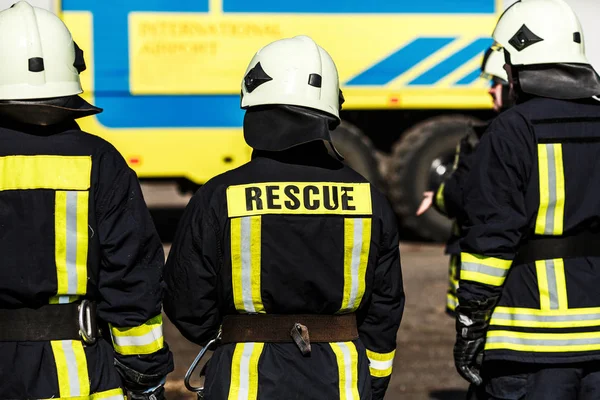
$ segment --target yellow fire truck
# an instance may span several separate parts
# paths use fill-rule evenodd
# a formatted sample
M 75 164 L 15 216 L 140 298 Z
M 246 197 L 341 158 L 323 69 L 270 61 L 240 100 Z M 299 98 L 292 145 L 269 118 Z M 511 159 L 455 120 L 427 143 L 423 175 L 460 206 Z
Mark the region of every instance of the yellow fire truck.
M 332 55 L 337 64 L 346 102 L 342 114 L 344 122 L 334 133 L 334 140 L 348 163 L 387 193 L 404 225 L 429 238 L 442 239 L 450 224 L 432 209 L 417 221 L 414 214 L 424 191 L 433 186 L 446 174 L 452 162 L 454 148 L 471 120 L 491 118 L 491 102 L 486 90 L 488 83 L 478 78 L 482 53 L 492 42 L 490 35 L 502 7 L 501 0 L 369 0 L 252 0 L 38 0 L 60 14 L 85 54 L 89 69 L 82 75 L 86 99 L 105 109 L 102 114 L 81 121 L 82 129 L 107 139 L 118 148 L 142 180 L 175 180 L 183 191 L 192 190 L 217 174 L 247 162 L 251 154 L 242 137 L 243 112 L 239 107 L 240 82 L 248 62 L 258 48 L 276 39 L 303 34 L 311 36 Z

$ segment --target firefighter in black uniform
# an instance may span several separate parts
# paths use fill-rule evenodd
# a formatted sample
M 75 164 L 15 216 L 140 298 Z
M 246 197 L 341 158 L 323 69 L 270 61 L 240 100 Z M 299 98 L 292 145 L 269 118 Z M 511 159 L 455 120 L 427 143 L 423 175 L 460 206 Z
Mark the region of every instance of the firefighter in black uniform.
M 435 191 L 425 192 L 423 200 L 416 214 L 417 216 L 421 215 L 433 205 L 437 211 L 453 219 L 451 235 L 447 242 L 445 252 L 450 255 L 448 272 L 449 284 L 446 296 L 446 313 L 455 318 L 455 309 L 458 303 L 456 294 L 459 282 L 460 262 L 460 249 L 459 242 L 461 234 L 461 227 L 464 222 L 464 209 L 462 193 L 464 184 L 472 163 L 474 153 L 483 134 L 489 125 L 489 121 L 485 123 L 475 123 L 468 126 L 468 132 L 461 140 L 457 146 L 452 171 Z M 498 113 L 508 108 L 513 104 L 509 94 L 509 87 L 507 74 L 503 67 L 505 63 L 503 49 L 497 45 L 490 48 L 485 52 L 481 68 L 481 78 L 491 81 L 491 86 L 488 92 L 491 96 L 493 101 L 493 109 Z
M 403 311 L 404 299 L 396 221 L 392 208 L 382 194 L 360 175 L 330 155 L 330 130 L 339 124 L 341 98 L 336 67 L 329 54 L 307 36 L 275 41 L 260 50 L 251 61 L 242 84 L 242 106 L 246 111 L 244 122 L 244 138 L 254 150 L 251 162 L 212 179 L 193 196 L 180 223 L 165 269 L 165 312 L 186 338 L 203 346 L 222 329 L 220 343 L 206 369 L 206 399 L 383 399 L 391 375 L 396 345 L 396 335 Z
M 524 0 L 514 4 L 501 16 L 493 35 L 495 40 L 504 47 L 508 70 L 518 104 L 495 119 L 481 141 L 464 193 L 467 216 L 464 238 L 461 242 L 462 258 L 457 314 L 457 340 L 454 351 L 456 367 L 463 378 L 482 386 L 483 399 L 600 399 L 600 195 L 600 104 L 594 96 L 600 94 L 600 78 L 585 57 L 582 29 L 576 16 L 563 0 Z M 482 371 L 477 372 L 477 359 L 483 351 Z
M 132 399 L 164 399 L 163 380 L 173 368 L 172 356 L 163 338 L 161 312 L 161 275 L 164 258 L 162 247 L 143 199 L 136 176 L 115 148 L 101 138 L 80 131 L 74 119 L 102 112 L 76 95 L 82 92 L 79 75 L 85 68 L 82 51 L 75 45 L 68 30 L 59 18 L 47 11 L 20 1 L 0 14 L 0 251 L 2 258 L 0 271 L 0 399 L 75 399 L 111 400 L 124 399 L 124 389 Z

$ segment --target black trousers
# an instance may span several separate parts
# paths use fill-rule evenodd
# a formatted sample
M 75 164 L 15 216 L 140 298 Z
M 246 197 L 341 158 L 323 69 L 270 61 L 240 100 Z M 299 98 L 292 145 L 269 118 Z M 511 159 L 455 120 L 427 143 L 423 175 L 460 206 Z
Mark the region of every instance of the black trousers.
M 530 364 L 511 362 L 488 361 L 484 363 L 482 369 L 483 384 L 478 388 L 474 397 L 478 400 L 600 400 L 600 362 L 591 362 L 572 364 Z

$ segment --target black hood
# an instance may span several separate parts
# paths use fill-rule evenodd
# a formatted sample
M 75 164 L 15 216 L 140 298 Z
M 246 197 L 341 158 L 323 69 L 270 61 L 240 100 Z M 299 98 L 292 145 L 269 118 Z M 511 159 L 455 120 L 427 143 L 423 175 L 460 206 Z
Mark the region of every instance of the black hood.
M 335 118 L 308 108 L 287 105 L 254 106 L 246 110 L 243 124 L 245 140 L 249 146 L 256 150 L 271 151 L 282 151 L 300 145 L 314 141 L 324 141 L 330 144 L 335 151 L 338 158 L 342 158 L 333 146 L 330 131 L 340 123 Z
M 25 124 L 45 126 L 59 124 L 63 122 L 97 114 L 103 111 L 103 110 L 90 104 L 78 95 L 68 96 L 44 99 L 12 100 L 6 100 L 0 101 L 0 117 L 8 118 Z
M 549 98 L 567 100 L 590 98 L 594 96 L 600 95 L 600 77 L 591 65 L 587 64 L 561 63 L 563 64 L 544 64 L 525 66 L 513 66 L 513 80 L 519 101 L 525 96 L 521 96 L 520 92 L 531 95 Z

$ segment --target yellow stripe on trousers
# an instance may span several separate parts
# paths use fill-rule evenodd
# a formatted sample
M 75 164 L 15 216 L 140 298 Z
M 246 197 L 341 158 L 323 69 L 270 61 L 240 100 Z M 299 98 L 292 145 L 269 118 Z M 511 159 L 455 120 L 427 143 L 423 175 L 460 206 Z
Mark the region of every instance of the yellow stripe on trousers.
M 367 268 L 370 249 L 371 233 L 371 218 L 346 218 L 344 221 L 344 287 L 342 303 L 339 313 L 350 312 L 355 311 L 359 307 L 365 291 L 365 277 Z
M 231 247 L 232 269 L 232 279 L 234 302 L 237 311 L 244 313 L 265 313 L 261 295 L 261 216 L 231 218 Z
M 535 262 L 540 298 L 540 308 L 543 310 L 564 310 L 568 309 L 568 302 L 564 264 L 563 259 L 552 259 L 550 260 L 541 260 Z
M 563 231 L 564 217 L 565 189 L 562 149 L 562 145 L 558 143 L 552 143 L 550 144 L 538 144 L 539 187 L 540 197 L 540 203 L 536 220 L 535 233 L 539 235 L 562 235 Z
M 88 374 L 87 361 L 83 346 L 81 341 L 71 340 L 65 340 L 61 341 L 51 341 L 51 345 L 55 359 L 60 397 L 67 397 L 88 396 L 90 393 L 90 382 Z
M 359 400 L 358 383 L 358 354 L 354 343 L 350 342 L 340 342 L 336 343 L 329 343 L 335 355 L 337 361 L 339 378 L 339 386 L 340 400 Z
M 256 400 L 258 392 L 258 363 L 264 347 L 264 343 L 238 343 L 235 348 L 232 361 L 231 372 L 231 379 L 228 400 Z
M 57 297 L 52 299 L 50 303 L 68 303 L 77 298 L 73 296 L 86 294 L 87 276 L 88 232 L 88 209 L 89 193 L 82 191 L 57 191 L 55 195 L 55 259 L 57 271 Z

